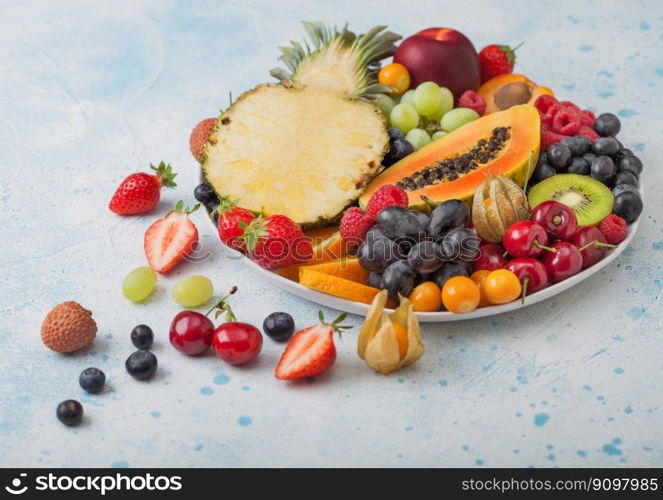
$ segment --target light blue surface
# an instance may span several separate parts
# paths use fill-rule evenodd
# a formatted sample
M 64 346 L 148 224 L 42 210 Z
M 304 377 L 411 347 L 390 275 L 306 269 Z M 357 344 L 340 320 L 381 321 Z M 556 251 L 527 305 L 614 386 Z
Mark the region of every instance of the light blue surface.
M 660 2 L 376 2 L 31 2 L 0 0 L 0 213 L 2 232 L 0 307 L 0 466 L 485 466 L 663 466 L 661 288 L 663 247 L 661 185 L 661 88 L 663 84 L 662 9 Z M 463 30 L 479 48 L 491 42 L 526 43 L 518 52 L 518 70 L 557 90 L 558 95 L 596 110 L 617 112 L 623 119 L 622 138 L 644 159 L 647 206 L 635 243 L 616 262 L 584 283 L 548 301 L 511 314 L 478 321 L 423 326 L 426 355 L 414 366 L 390 376 L 375 375 L 355 354 L 356 329 L 337 343 L 339 357 L 332 370 L 312 383 L 282 383 L 271 374 L 283 347 L 266 339 L 262 355 L 252 367 L 232 368 L 210 354 L 197 359 L 182 356 L 168 345 L 167 326 L 178 309 L 168 292 L 176 277 L 196 272 L 212 278 L 219 293 L 238 283 L 240 290 L 233 302 L 238 318 L 258 325 L 271 310 L 289 310 L 301 328 L 315 321 L 317 307 L 260 281 L 252 271 L 228 259 L 199 213 L 195 215 L 207 260 L 184 264 L 159 282 L 158 291 L 146 305 L 129 305 L 119 293 L 124 273 L 144 263 L 143 230 L 181 198 L 191 203 L 198 170 L 187 149 L 191 126 L 227 105 L 229 90 L 235 95 L 264 80 L 276 62 L 277 46 L 302 37 L 301 19 L 345 22 L 359 31 L 383 22 L 404 36 L 434 24 Z M 163 158 L 180 171 L 178 191 L 165 192 L 157 211 L 144 217 L 120 218 L 107 211 L 106 203 L 120 179 Z M 72 299 L 91 309 L 100 329 L 92 348 L 64 357 L 44 349 L 39 338 L 40 323 L 51 306 Z M 140 322 L 155 328 L 159 371 L 154 380 L 143 384 L 128 377 L 122 364 L 132 350 L 128 332 Z M 64 428 L 53 415 L 58 401 L 78 398 L 86 408 L 85 424 L 75 429 Z M 77 382 L 80 370 L 96 365 L 107 373 L 108 389 L 99 396 L 84 395 Z

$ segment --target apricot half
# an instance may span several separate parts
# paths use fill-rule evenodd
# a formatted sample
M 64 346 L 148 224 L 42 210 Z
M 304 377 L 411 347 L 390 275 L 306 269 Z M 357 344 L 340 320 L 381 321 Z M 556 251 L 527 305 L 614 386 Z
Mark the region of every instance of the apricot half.
M 486 82 L 479 88 L 478 93 L 483 97 L 486 102 L 486 114 L 502 111 L 518 104 L 529 104 L 533 105 L 537 98 L 542 95 L 555 95 L 549 87 L 539 86 L 522 74 L 505 74 L 492 78 Z

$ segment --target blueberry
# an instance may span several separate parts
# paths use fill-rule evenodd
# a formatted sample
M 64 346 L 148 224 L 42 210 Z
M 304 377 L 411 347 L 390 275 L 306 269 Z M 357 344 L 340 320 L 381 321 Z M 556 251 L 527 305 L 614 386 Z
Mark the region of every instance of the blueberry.
M 618 117 L 611 113 L 605 113 L 598 116 L 595 121 L 594 126 L 594 130 L 601 136 L 605 137 L 612 136 L 616 136 L 619 132 L 621 127 L 621 123 Z
M 599 137 L 592 145 L 592 152 L 599 156 L 613 156 L 620 148 L 618 142 L 612 137 Z
M 626 148 L 621 148 L 614 154 L 613 159 L 617 165 L 618 165 L 620 161 L 624 158 L 628 156 L 633 156 L 633 152 L 630 149 Z
M 67 400 L 62 402 L 57 406 L 56 415 L 59 421 L 68 426 L 73 426 L 78 424 L 82 421 L 83 415 L 83 407 L 78 401 L 72 400 Z
M 148 325 L 140 324 L 133 328 L 131 332 L 131 340 L 134 346 L 139 349 L 148 349 L 153 345 L 154 335 L 152 330 Z
M 452 229 L 466 226 L 470 216 L 469 208 L 461 200 L 453 199 L 444 202 L 437 206 L 432 212 L 429 218 L 429 222 L 427 230 L 429 235 L 435 240 L 439 239 Z
M 590 166 L 589 162 L 582 157 L 573 157 L 567 171 L 572 174 L 589 175 L 590 173 Z
M 551 165 L 547 164 L 543 164 L 537 166 L 532 175 L 532 184 L 535 184 L 555 175 L 556 171 Z
M 473 230 L 465 228 L 457 228 L 450 231 L 446 234 L 441 242 L 445 260 L 453 260 L 472 261 L 477 259 L 479 255 L 480 239 Z
M 408 265 L 405 261 L 397 261 L 387 267 L 382 276 L 382 284 L 383 288 L 388 290 L 389 297 L 394 301 L 399 302 L 399 294 L 405 297 L 409 296 L 415 282 L 416 277 L 415 273 Z
M 550 146 L 548 150 L 548 161 L 550 165 L 557 169 L 563 169 L 568 166 L 570 160 L 572 155 L 571 150 L 568 146 L 562 143 L 557 143 Z
M 377 225 L 373 225 L 367 232 L 364 238 L 364 242 L 370 243 L 376 240 L 377 239 L 383 238 L 387 238 L 385 234 L 382 231 Z
M 451 278 L 455 276 L 464 276 L 469 277 L 472 272 L 472 266 L 470 262 L 466 261 L 451 261 L 445 263 L 435 274 L 433 277 L 433 281 L 437 284 L 440 289 L 442 289 L 445 283 Z
M 412 144 L 408 141 L 404 139 L 396 139 L 391 143 L 390 148 L 387 154 L 383 159 L 383 163 L 385 166 L 389 166 L 395 163 L 410 154 L 414 151 Z
M 407 261 L 409 266 L 414 272 L 427 274 L 438 270 L 444 264 L 442 247 L 439 244 L 429 240 L 415 244 L 408 254 Z
M 598 156 L 593 153 L 589 152 L 582 156 L 587 162 L 591 164 L 593 160 L 597 158 Z
M 591 177 L 607 185 L 611 185 L 613 183 L 616 173 L 616 169 L 614 163 L 610 157 L 606 156 L 600 156 L 591 162 L 590 173 Z
M 378 273 L 374 272 L 371 272 L 368 277 L 368 283 L 367 281 L 368 286 L 375 288 L 382 289 L 382 275 Z
M 548 164 L 548 157 L 547 152 L 542 152 L 539 156 L 538 160 L 537 161 L 537 166 L 539 165 Z
M 638 180 L 631 172 L 627 171 L 622 171 L 617 174 L 615 181 L 615 186 L 619 185 L 626 184 L 636 187 L 638 186 Z
M 639 191 L 636 187 L 626 184 L 618 184 L 612 189 L 612 193 L 614 197 L 618 197 L 621 193 L 626 192 L 631 192 L 635 194 L 639 197 L 640 197 L 640 195 Z
M 393 142 L 400 139 L 401 140 L 405 138 L 405 135 L 399 128 L 395 127 L 389 127 L 387 130 L 390 142 Z
M 263 322 L 263 330 L 265 334 L 274 340 L 279 341 L 283 341 L 289 339 L 295 331 L 295 324 L 291 315 L 285 312 L 275 312 L 268 315 Z
M 151 351 L 139 350 L 130 355 L 125 362 L 126 369 L 129 374 L 136 379 L 141 380 L 145 380 L 151 377 L 156 372 L 157 366 L 157 358 Z
M 377 224 L 384 234 L 390 239 L 396 241 L 400 240 L 417 241 L 425 235 L 425 229 L 419 221 L 418 217 L 406 208 L 395 206 L 391 206 L 383 209 L 378 213 L 377 220 Z
M 379 237 L 371 240 L 366 240 L 359 246 L 358 253 L 358 260 L 361 266 L 365 269 L 372 272 L 381 273 L 391 264 L 402 258 L 402 251 L 397 243 L 385 237 Z
M 642 171 L 643 167 L 642 161 L 638 157 L 634 156 L 626 156 L 620 160 L 619 165 L 619 172 L 629 172 L 633 174 L 636 178 L 639 177 Z
M 613 208 L 613 213 L 623 218 L 629 224 L 635 221 L 641 213 L 643 208 L 643 203 L 639 195 L 629 191 L 625 191 L 615 197 Z
M 420 211 L 416 210 L 412 210 L 412 212 L 417 218 L 422 226 L 422 227 L 427 228 L 429 221 L 429 216 L 424 213 Z
M 587 137 L 579 135 L 580 136 L 575 136 L 576 143 L 579 151 L 577 154 L 581 156 L 588 153 L 591 148 L 591 141 Z
M 572 156 L 579 156 L 585 153 L 582 149 L 583 145 L 581 145 L 580 141 L 575 137 L 564 137 L 559 143 L 566 145 L 570 150 Z
M 194 190 L 194 195 L 195 199 L 206 206 L 210 203 L 214 202 L 218 204 L 219 200 L 215 192 L 210 184 L 205 181 L 197 186 Z
M 86 392 L 94 394 L 99 393 L 103 389 L 105 382 L 105 374 L 97 368 L 91 367 L 82 371 L 79 377 L 79 384 Z

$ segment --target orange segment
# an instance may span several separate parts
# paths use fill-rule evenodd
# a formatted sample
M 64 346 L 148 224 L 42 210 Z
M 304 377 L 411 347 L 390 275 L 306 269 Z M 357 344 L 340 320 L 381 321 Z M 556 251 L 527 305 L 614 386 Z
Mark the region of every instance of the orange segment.
M 366 270 L 361 266 L 356 257 L 348 257 L 325 263 L 307 266 L 302 266 L 298 269 L 300 274 L 304 269 L 308 269 L 346 279 L 362 284 L 366 284 L 368 279 L 369 271 Z
M 303 263 L 283 268 L 278 270 L 278 274 L 291 280 L 297 281 L 299 277 L 299 271 L 300 267 L 318 264 L 337 260 L 348 255 L 349 248 L 344 244 L 336 227 L 315 230 L 306 234 L 312 238 L 313 250 L 313 256 L 311 260 Z M 330 236 L 327 233 L 330 229 L 334 229 Z
M 332 295 L 354 301 L 370 304 L 375 296 L 380 292 L 380 290 L 353 281 L 317 271 L 311 269 L 307 266 L 300 269 L 300 284 L 319 291 Z

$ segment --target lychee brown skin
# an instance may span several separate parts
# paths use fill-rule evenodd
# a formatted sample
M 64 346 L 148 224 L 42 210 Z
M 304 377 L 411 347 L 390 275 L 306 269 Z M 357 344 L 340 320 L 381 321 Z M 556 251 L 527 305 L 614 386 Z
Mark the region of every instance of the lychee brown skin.
M 97 331 L 97 326 L 90 311 L 73 301 L 68 301 L 55 306 L 46 316 L 41 327 L 41 335 L 42 341 L 46 347 L 56 352 L 63 353 L 73 352 L 88 346 L 95 338 Z
M 217 119 L 215 118 L 208 118 L 198 123 L 193 129 L 190 136 L 190 150 L 194 158 L 200 163 L 202 163 L 204 159 L 204 146 L 213 130 L 216 125 Z

